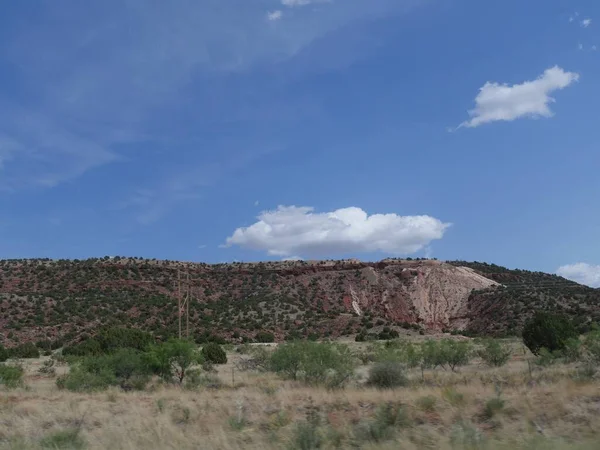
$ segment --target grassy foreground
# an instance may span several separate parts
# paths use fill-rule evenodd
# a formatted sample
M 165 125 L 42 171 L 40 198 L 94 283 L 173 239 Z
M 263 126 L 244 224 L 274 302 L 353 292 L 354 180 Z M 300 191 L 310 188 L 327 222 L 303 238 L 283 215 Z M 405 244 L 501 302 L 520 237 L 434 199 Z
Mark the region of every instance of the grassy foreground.
M 0 393 L 0 448 L 21 449 L 42 448 L 137 449 L 302 449 L 325 448 L 404 449 L 600 449 L 600 383 L 594 377 L 580 378 L 574 365 L 561 364 L 548 367 L 531 366 L 520 348 L 516 345 L 511 361 L 501 368 L 488 368 L 476 359 L 456 372 L 441 369 L 425 371 L 424 379 L 419 369 L 408 370 L 409 385 L 391 390 L 378 390 L 364 385 L 369 365 L 357 368 L 357 378 L 342 390 L 308 387 L 299 381 L 284 380 L 271 373 L 240 369 L 239 360 L 245 357 L 230 350 L 227 364 L 220 366 L 201 386 L 192 390 L 156 382 L 144 391 L 126 392 L 116 388 L 97 393 L 74 393 L 57 389 L 55 377 L 38 373 L 45 358 L 25 361 L 25 387 Z M 57 375 L 67 371 L 69 366 L 58 366 Z M 365 347 L 354 343 L 353 350 L 360 351 Z

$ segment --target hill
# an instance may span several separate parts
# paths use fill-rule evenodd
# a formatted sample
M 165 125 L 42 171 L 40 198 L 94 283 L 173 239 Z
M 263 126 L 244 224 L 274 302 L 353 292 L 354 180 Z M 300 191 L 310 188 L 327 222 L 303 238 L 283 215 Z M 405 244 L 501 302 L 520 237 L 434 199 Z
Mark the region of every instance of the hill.
M 369 332 L 386 336 L 392 330 L 401 329 L 424 332 L 458 330 L 466 333 L 501 334 L 518 332 L 524 320 L 538 309 L 560 310 L 574 317 L 582 326 L 600 319 L 600 291 L 582 286 L 554 275 L 509 269 L 482 263 L 455 262 L 445 263 L 433 260 L 385 260 L 373 263 L 351 260 L 333 261 L 242 263 L 212 265 L 131 258 L 106 258 L 77 260 L 0 260 L 0 342 L 9 347 L 19 342 L 46 340 L 69 342 L 93 333 L 102 326 L 132 326 L 153 332 L 161 338 L 178 334 L 178 277 L 182 277 L 184 294 L 189 276 L 190 308 L 190 329 L 196 340 L 253 340 L 259 331 L 271 332 L 276 340 L 304 337 L 335 337 Z

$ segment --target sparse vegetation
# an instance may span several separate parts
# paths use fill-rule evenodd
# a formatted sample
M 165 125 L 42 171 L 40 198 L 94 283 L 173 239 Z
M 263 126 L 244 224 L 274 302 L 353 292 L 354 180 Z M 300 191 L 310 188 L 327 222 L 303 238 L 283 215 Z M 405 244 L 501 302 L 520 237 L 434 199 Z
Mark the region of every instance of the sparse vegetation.
M 24 371 L 21 366 L 12 366 L 4 364 L 0 364 L 0 386 L 4 387 L 8 389 L 12 389 L 23 386 L 23 377 Z

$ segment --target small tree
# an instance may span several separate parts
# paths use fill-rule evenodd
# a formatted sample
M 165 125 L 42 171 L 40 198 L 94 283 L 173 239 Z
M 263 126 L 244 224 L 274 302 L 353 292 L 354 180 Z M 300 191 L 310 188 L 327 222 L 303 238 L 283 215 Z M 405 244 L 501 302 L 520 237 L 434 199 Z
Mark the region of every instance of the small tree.
M 446 365 L 454 372 L 459 367 L 467 365 L 469 363 L 471 352 L 471 345 L 467 342 L 461 342 L 447 339 L 440 342 L 440 363 Z
M 192 342 L 185 340 L 171 339 L 163 344 L 151 346 L 148 357 L 148 362 L 153 371 L 167 381 L 171 381 L 174 377 L 178 383 L 182 384 L 187 372 L 192 366 L 203 362 L 203 357 L 201 353 L 197 351 L 196 345 Z
M 310 384 L 324 384 L 331 388 L 341 387 L 350 377 L 353 373 L 354 367 L 354 360 L 347 346 L 307 341 L 298 341 L 281 345 L 272 353 L 270 364 L 272 370 L 283 375 L 287 378 L 296 379 L 300 377 Z
M 555 314 L 551 314 L 543 312 L 538 312 L 525 325 L 522 334 L 524 343 L 534 355 L 538 355 L 541 349 L 544 348 L 551 352 L 564 349 L 569 339 L 578 337 L 578 333 L 571 321 L 567 317 Z
M 487 365 L 495 367 L 500 367 L 506 364 L 510 359 L 512 352 L 509 346 L 501 344 L 498 340 L 493 339 L 489 339 L 483 342 L 483 348 L 478 351 L 478 355 Z
M 205 360 L 214 364 L 227 364 L 227 357 L 226 353 L 220 345 L 214 342 L 211 342 L 205 345 L 204 345 L 201 352 L 204 359 Z

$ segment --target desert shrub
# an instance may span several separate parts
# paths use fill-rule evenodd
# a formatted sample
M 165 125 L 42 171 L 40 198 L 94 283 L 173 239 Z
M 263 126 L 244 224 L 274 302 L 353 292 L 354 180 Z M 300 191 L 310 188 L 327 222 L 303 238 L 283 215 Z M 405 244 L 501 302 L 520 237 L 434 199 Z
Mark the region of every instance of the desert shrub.
M 95 373 L 89 372 L 83 369 L 77 364 L 70 369 L 69 373 L 58 377 L 56 382 L 58 389 L 64 389 L 75 392 L 90 392 L 99 391 L 107 389 L 110 385 L 114 385 L 116 381 L 110 371 L 106 370 L 100 373 Z
M 95 337 L 86 339 L 80 342 L 64 347 L 62 353 L 66 356 L 75 356 L 79 357 L 86 356 L 98 355 L 106 353 L 110 353 L 122 348 L 127 348 L 141 351 L 145 351 L 154 340 L 153 336 L 146 332 L 137 329 L 129 328 L 106 328 L 99 330 Z
M 371 367 L 367 384 L 380 389 L 391 389 L 402 386 L 405 386 L 409 383 L 405 373 L 404 368 L 401 363 L 392 361 L 377 362 Z
M 544 348 L 551 352 L 564 349 L 569 339 L 578 338 L 578 332 L 570 320 L 564 316 L 542 312 L 538 312 L 525 325 L 522 332 L 523 342 L 533 354 L 538 355 L 540 349 Z
M 255 338 L 256 342 L 263 343 L 272 343 L 275 341 L 275 337 L 273 333 L 265 331 L 260 331 L 256 334 Z
M 419 366 L 422 356 L 419 346 L 406 341 L 387 341 L 385 345 L 377 347 L 375 350 L 375 355 L 374 360 L 378 362 L 391 361 L 401 362 L 409 368 L 413 368 Z
M 600 332 L 596 331 L 587 334 L 584 338 L 582 347 L 585 354 L 585 358 L 588 363 L 595 365 L 600 365 Z
M 10 350 L 10 356 L 13 358 L 39 358 L 40 354 L 39 349 L 31 342 L 29 342 L 15 347 Z
M 118 386 L 126 390 L 140 390 L 144 388 L 149 380 L 151 370 L 144 355 L 132 349 L 123 348 L 113 353 L 86 357 L 80 360 L 72 366 L 70 372 L 57 380 L 57 385 L 61 388 L 73 391 L 89 391 L 102 390 L 112 385 Z
M 85 356 L 98 355 L 103 352 L 99 342 L 95 339 L 91 338 L 78 343 L 73 344 L 69 346 L 64 347 L 62 351 L 63 356 L 72 356 L 81 357 Z
M 506 364 L 509 360 L 511 356 L 511 349 L 507 345 L 503 345 L 500 341 L 493 339 L 488 339 L 483 342 L 483 348 L 478 351 L 478 356 L 489 366 L 496 367 L 500 367 Z
M 23 379 L 24 369 L 19 366 L 11 366 L 3 364 L 0 364 L 0 386 L 3 386 L 8 389 L 11 389 L 19 387 L 23 385 Z
M 493 418 L 496 414 L 502 411 L 505 405 L 505 401 L 498 396 L 490 399 L 486 402 L 484 408 L 483 413 L 483 417 L 489 420 L 489 419 Z
M 323 438 L 316 424 L 307 421 L 297 423 L 292 437 L 291 446 L 292 449 L 303 450 L 312 450 L 321 448 L 324 442 Z
M 146 356 L 146 361 L 151 371 L 159 376 L 164 380 L 170 382 L 175 380 L 180 384 L 182 384 L 189 369 L 198 364 L 202 364 L 204 359 L 202 353 L 198 352 L 196 345 L 191 341 L 175 339 L 171 339 L 168 341 L 158 345 L 151 346 Z
M 488 448 L 487 441 L 484 433 L 476 426 L 469 422 L 461 421 L 453 426 L 450 436 L 450 440 L 453 449 L 476 450 L 482 450 Z
M 561 351 L 555 352 L 561 357 L 564 362 L 569 363 L 575 362 L 580 360 L 582 356 L 582 341 L 578 338 L 571 338 L 566 341 L 565 346 Z
M 0 344 L 0 363 L 3 362 L 5 362 L 8 358 L 9 360 L 10 355 L 9 351 L 4 347 Z
M 306 341 L 298 341 L 281 345 L 271 354 L 270 365 L 271 370 L 291 379 L 301 379 L 310 384 L 320 384 L 333 388 L 342 386 L 351 376 L 354 370 L 354 360 L 347 346 L 328 343 L 321 343 Z
M 80 435 L 80 428 L 76 428 L 72 429 L 55 432 L 41 439 L 40 446 L 45 449 L 65 449 L 76 450 L 85 448 L 86 444 L 84 439 Z
M 203 346 L 201 353 L 205 360 L 213 363 L 214 364 L 227 364 L 227 357 L 226 353 L 220 345 L 214 342 L 210 342 Z
M 453 406 L 458 407 L 465 405 L 465 399 L 464 394 L 460 393 L 455 388 L 450 387 L 443 390 L 442 394 L 445 400 Z
M 554 352 L 554 353 L 550 351 L 545 348 L 541 348 L 538 352 L 536 359 L 534 360 L 535 364 L 540 365 L 538 366 L 546 367 L 550 366 L 554 364 L 559 360 L 560 356 L 560 352 Z
M 397 429 L 409 425 L 409 418 L 405 408 L 401 405 L 396 405 L 388 403 L 379 407 L 376 412 L 375 417 L 369 421 L 361 423 L 355 428 L 354 433 L 355 438 L 359 441 L 368 441 L 377 443 L 392 439 Z
M 144 351 L 155 341 L 151 334 L 135 328 L 115 328 L 106 328 L 102 329 L 96 334 L 95 338 L 98 342 L 103 352 L 108 353 L 123 348 L 134 349 L 140 351 Z
M 56 370 L 54 366 L 55 364 L 55 360 L 53 359 L 48 359 L 43 362 L 42 366 L 38 370 L 39 373 L 45 375 L 54 376 L 56 372 Z
M 429 412 L 433 412 L 435 409 L 436 404 L 437 400 L 436 397 L 429 395 L 431 396 L 424 396 L 419 398 L 416 403 L 419 408 L 424 411 Z

